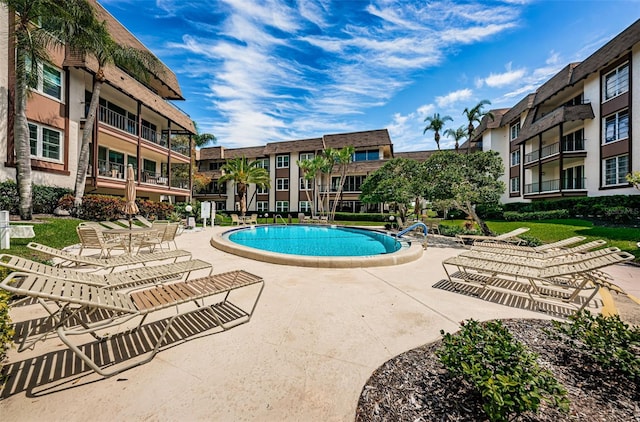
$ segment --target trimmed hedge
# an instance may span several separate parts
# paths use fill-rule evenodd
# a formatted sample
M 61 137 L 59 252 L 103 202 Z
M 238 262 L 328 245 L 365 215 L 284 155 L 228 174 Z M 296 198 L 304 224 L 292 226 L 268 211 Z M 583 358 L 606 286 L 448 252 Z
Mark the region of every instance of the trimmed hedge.
M 516 212 L 510 211 L 504 212 L 503 216 L 504 220 L 509 221 L 529 221 L 534 220 L 557 219 L 562 219 L 569 218 L 569 210 L 561 210 L 544 211 L 524 212 Z
M 522 213 L 527 212 L 549 211 L 556 210 L 565 210 L 569 213 L 569 217 L 580 217 L 604 215 L 605 210 L 620 207 L 633 210 L 640 210 L 640 195 L 611 195 L 613 196 L 590 197 L 563 198 L 554 200 L 536 201 L 529 203 L 511 203 L 503 204 L 504 212 L 510 211 Z
M 61 197 L 57 204 L 60 208 L 69 211 L 73 216 L 80 217 L 86 220 L 102 221 L 109 220 L 115 220 L 124 216 L 122 209 L 125 203 L 124 198 L 115 196 L 90 194 L 83 197 L 82 205 L 79 210 L 74 208 L 74 199 L 73 195 L 69 194 Z M 146 200 L 136 200 L 139 210 L 139 214 L 151 219 L 167 220 L 174 212 L 174 205 L 169 203 Z
M 58 203 L 59 199 L 66 195 L 71 194 L 71 190 L 66 188 L 38 185 L 33 185 L 32 190 L 32 201 L 33 213 L 38 214 L 52 214 Z M 14 180 L 8 180 L 0 183 L 0 210 L 9 210 L 9 213 L 15 215 L 19 214 L 19 199 L 17 185 Z

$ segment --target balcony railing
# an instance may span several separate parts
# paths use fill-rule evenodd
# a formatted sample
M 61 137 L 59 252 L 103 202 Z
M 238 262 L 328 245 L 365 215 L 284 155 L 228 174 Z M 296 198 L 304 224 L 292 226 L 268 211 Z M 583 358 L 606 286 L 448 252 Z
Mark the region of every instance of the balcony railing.
M 122 164 L 106 161 L 108 160 L 98 160 L 98 175 L 100 176 L 113 178 L 118 179 L 125 179 L 124 165 Z
M 524 194 L 530 194 L 541 193 L 559 191 L 562 184 L 562 190 L 580 190 L 585 189 L 585 178 L 572 178 L 570 179 L 564 179 L 561 184 L 561 179 L 554 179 L 545 181 L 538 183 L 525 184 Z
M 525 158 L 524 160 L 525 164 L 533 162 L 553 155 L 558 154 L 560 146 L 559 142 L 542 147 L 542 149 L 533 151 L 530 153 L 525 154 Z M 585 139 L 579 139 L 575 140 L 564 140 L 562 143 L 562 152 L 568 152 L 585 151 Z
M 164 186 L 168 186 L 168 177 L 162 173 L 158 173 L 146 171 L 142 172 L 142 182 L 144 183 L 157 185 Z
M 131 119 L 126 116 L 109 109 L 103 106 L 100 106 L 98 116 L 100 122 L 135 136 L 138 134 L 138 124 L 136 121 Z M 159 136 L 156 130 L 142 125 L 140 136 L 144 139 L 164 147 L 166 148 L 167 144 L 166 140 Z

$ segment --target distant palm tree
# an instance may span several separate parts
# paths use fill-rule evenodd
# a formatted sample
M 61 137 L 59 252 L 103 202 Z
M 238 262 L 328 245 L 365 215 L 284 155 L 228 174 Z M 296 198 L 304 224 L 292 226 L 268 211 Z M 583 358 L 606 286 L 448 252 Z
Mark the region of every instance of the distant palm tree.
M 219 180 L 220 184 L 230 180 L 234 182 L 237 186 L 237 191 L 240 198 L 240 206 L 241 216 L 245 215 L 247 210 L 246 203 L 247 185 L 254 184 L 261 188 L 270 187 L 270 177 L 267 170 L 258 166 L 260 162 L 257 161 L 249 162 L 245 156 L 227 160 L 221 169 L 224 174 Z
M 318 172 L 318 161 L 314 159 L 308 160 L 296 161 L 299 168 L 303 178 L 305 180 L 310 184 L 315 179 Z M 305 189 L 306 196 L 311 208 L 311 216 L 314 217 L 315 215 L 315 200 L 311 199 L 316 197 L 315 194 L 316 189 L 315 182 L 312 186 L 312 191 L 310 194 L 309 189 Z
M 119 45 L 110 35 L 105 21 L 99 22 L 94 19 L 87 27 L 85 32 L 75 39 L 72 46 L 76 53 L 93 56 L 97 62 L 98 68 L 93 81 L 93 89 L 82 137 L 75 184 L 74 203 L 76 207 L 81 205 L 85 187 L 90 152 L 89 150 L 102 86 L 107 80 L 104 73 L 105 68 L 112 64 L 126 70 L 130 75 L 139 80 L 147 80 L 151 74 L 161 75 L 164 70 L 159 60 L 149 52 L 130 47 Z
M 19 196 L 19 212 L 22 220 L 32 220 L 32 190 L 31 153 L 28 121 L 26 115 L 27 100 L 30 93 L 29 87 L 34 86 L 40 76 L 38 70 L 39 63 L 50 62 L 49 51 L 55 48 L 62 48 L 64 42 L 73 39 L 92 16 L 92 9 L 85 0 L 0 0 L 0 4 L 8 6 L 10 19 L 14 19 L 15 27 L 12 35 L 15 45 L 15 89 L 14 94 L 15 104 L 14 109 L 9 111 L 14 117 L 14 143 L 16 166 L 16 178 Z
M 341 196 L 344 185 L 346 181 L 346 175 L 348 166 L 353 160 L 353 156 L 355 152 L 355 148 L 352 146 L 346 146 L 336 152 L 335 156 L 335 161 L 338 165 L 340 170 L 340 180 L 338 188 L 335 194 L 334 201 L 329 220 L 334 220 L 338 202 Z
M 464 138 L 467 134 L 465 126 L 460 126 L 460 127 L 454 130 L 455 129 L 448 129 L 444 131 L 444 135 L 447 136 L 452 137 L 455 141 L 455 150 L 458 151 L 459 147 L 459 141 Z
M 482 100 L 472 108 L 465 108 L 463 112 L 469 123 L 467 129 L 467 138 L 468 136 L 467 144 L 467 153 L 470 153 L 471 149 L 471 141 L 474 130 L 475 130 L 474 123 L 480 123 L 482 119 L 486 116 L 493 121 L 494 117 L 493 113 L 489 111 L 487 112 L 483 112 L 482 109 L 484 105 L 489 105 L 492 103 L 488 100 Z
M 434 113 L 434 116 L 427 116 L 424 120 L 424 122 L 428 122 L 428 125 L 424 128 L 423 134 L 430 130 L 435 131 L 434 138 L 438 150 L 440 150 L 440 132 L 444 127 L 446 121 L 454 121 L 450 116 L 443 116 L 441 117 L 439 113 Z

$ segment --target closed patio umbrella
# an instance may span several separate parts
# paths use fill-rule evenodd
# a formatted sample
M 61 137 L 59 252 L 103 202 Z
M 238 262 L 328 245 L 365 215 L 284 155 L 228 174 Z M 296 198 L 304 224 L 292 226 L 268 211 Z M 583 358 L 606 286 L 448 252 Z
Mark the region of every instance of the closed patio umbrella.
M 135 202 L 136 198 L 136 186 L 134 170 L 132 164 L 129 164 L 127 168 L 127 172 L 125 192 L 125 204 L 123 207 L 122 211 L 128 215 L 129 221 L 129 229 L 132 225 L 132 215 L 138 214 L 139 209 Z

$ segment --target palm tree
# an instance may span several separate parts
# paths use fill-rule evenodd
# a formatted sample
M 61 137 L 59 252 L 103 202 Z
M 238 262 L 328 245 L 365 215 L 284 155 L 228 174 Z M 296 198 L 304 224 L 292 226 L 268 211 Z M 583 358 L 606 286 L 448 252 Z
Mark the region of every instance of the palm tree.
M 465 137 L 467 133 L 466 130 L 465 126 L 461 126 L 457 129 L 448 129 L 444 131 L 444 135 L 447 136 L 452 137 L 455 141 L 455 151 L 457 152 L 459 148 L 459 141 Z
M 493 121 L 494 117 L 493 113 L 489 111 L 487 112 L 483 112 L 482 109 L 484 105 L 489 105 L 492 103 L 488 100 L 482 100 L 472 108 L 465 108 L 463 112 L 469 123 L 467 129 L 468 142 L 467 149 L 467 153 L 470 153 L 471 149 L 471 141 L 474 129 L 474 122 L 479 124 L 484 116 L 488 117 Z
M 14 136 L 16 167 L 16 177 L 19 196 L 19 212 L 22 220 L 32 220 L 32 189 L 31 154 L 28 122 L 26 115 L 27 100 L 30 92 L 29 87 L 34 85 L 38 77 L 38 63 L 50 61 L 48 52 L 55 48 L 62 48 L 65 42 L 73 39 L 92 15 L 92 9 L 85 0 L 0 0 L 0 4 L 7 6 L 13 13 L 15 24 L 13 34 L 16 54 L 14 108 L 9 112 L 14 112 Z M 41 26 L 35 23 L 42 22 Z
M 74 40 L 73 47 L 77 53 L 93 56 L 97 62 L 98 68 L 94 77 L 92 95 L 84 126 L 76 176 L 74 196 L 75 196 L 74 204 L 77 208 L 81 205 L 85 187 L 87 169 L 89 165 L 90 145 L 92 138 L 93 128 L 99 103 L 101 87 L 106 80 L 104 73 L 105 67 L 109 65 L 115 65 L 126 70 L 133 77 L 140 80 L 147 80 L 151 73 L 158 75 L 164 71 L 159 60 L 149 52 L 130 47 L 122 46 L 115 42 L 109 33 L 105 22 L 99 22 L 94 19 L 83 34 Z
M 308 183 L 312 182 L 315 178 L 318 172 L 317 165 L 317 161 L 311 160 L 299 160 L 296 162 L 302 174 L 302 176 Z M 315 201 L 312 200 L 312 197 L 315 198 L 315 184 L 313 184 L 312 194 L 310 194 L 308 189 L 305 189 L 307 199 L 311 206 L 311 217 L 315 216 Z
M 440 143 L 439 145 L 440 137 L 440 132 L 443 128 L 447 120 L 448 121 L 454 121 L 449 115 L 441 117 L 439 113 L 434 113 L 434 116 L 427 116 L 424 120 L 424 122 L 428 122 L 428 125 L 424 128 L 423 134 L 430 130 L 435 131 L 434 138 L 438 150 L 440 150 Z
M 355 152 L 355 148 L 352 146 L 345 146 L 340 150 L 335 152 L 335 163 L 339 165 L 340 173 L 339 185 L 335 196 L 334 201 L 329 220 L 334 220 L 337 207 L 338 201 L 342 194 L 342 192 L 346 179 L 346 175 L 348 166 L 353 160 L 353 155 Z
M 247 188 L 249 184 L 255 184 L 260 188 L 270 187 L 270 179 L 268 171 L 259 166 L 259 161 L 249 162 L 245 156 L 227 160 L 222 167 L 223 175 L 218 181 L 222 183 L 232 180 L 237 186 L 237 191 L 240 198 L 240 206 L 241 216 L 246 215 L 246 198 Z

